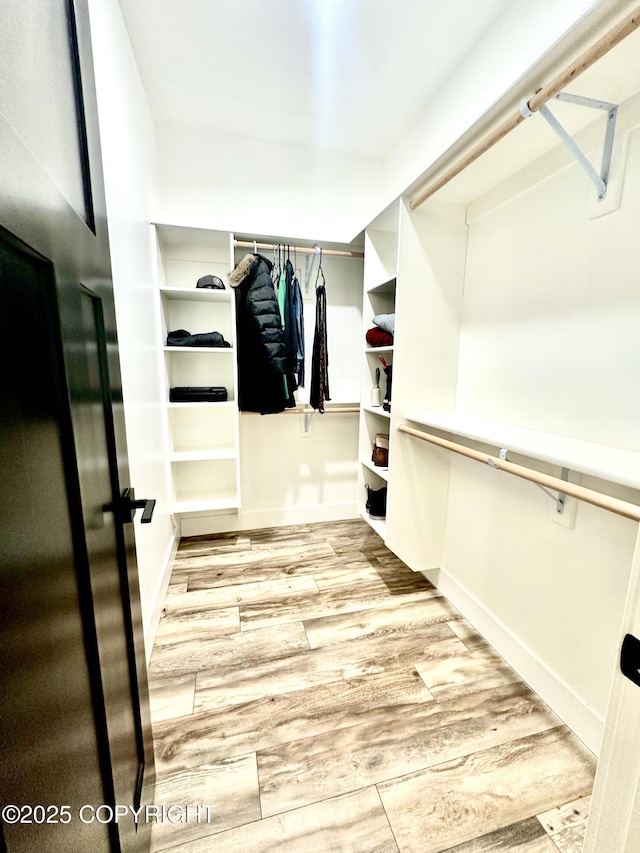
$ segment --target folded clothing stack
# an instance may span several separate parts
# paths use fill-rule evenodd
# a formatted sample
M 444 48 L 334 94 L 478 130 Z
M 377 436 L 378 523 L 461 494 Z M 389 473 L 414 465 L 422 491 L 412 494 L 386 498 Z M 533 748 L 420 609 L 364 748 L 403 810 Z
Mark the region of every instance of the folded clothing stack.
M 226 388 L 222 386 L 205 387 L 201 386 L 178 386 L 170 388 L 170 402 L 226 402 L 228 399 L 228 393 Z
M 389 346 L 393 345 L 394 340 L 395 318 L 395 314 L 381 314 L 373 317 L 374 328 L 369 329 L 366 333 L 366 339 L 368 344 L 375 347 Z
M 366 340 L 369 345 L 375 347 L 393 346 L 393 335 L 388 333 L 377 327 L 373 327 L 366 332 Z
M 167 346 L 196 347 L 231 347 L 230 343 L 224 340 L 223 336 L 220 332 L 214 331 L 205 333 L 191 334 L 188 331 L 181 329 L 168 332 L 167 341 Z

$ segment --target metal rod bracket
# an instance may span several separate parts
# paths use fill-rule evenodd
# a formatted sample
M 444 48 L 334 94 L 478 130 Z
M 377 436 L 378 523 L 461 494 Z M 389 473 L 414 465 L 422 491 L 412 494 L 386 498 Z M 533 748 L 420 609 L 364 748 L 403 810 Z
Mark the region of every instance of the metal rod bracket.
M 607 119 L 600 172 L 597 171 L 574 140 L 545 104 L 540 106 L 538 110 L 543 117 L 568 149 L 595 185 L 598 193 L 598 202 L 606 198 L 613 147 L 618 106 L 604 101 L 561 92 L 554 97 L 558 100 L 586 107 L 607 111 Z M 520 107 L 521 114 L 526 117 L 532 114 L 525 102 L 521 102 Z
M 529 118 L 535 113 L 529 108 L 527 99 L 523 98 L 519 103 L 519 108 L 520 114 L 525 118 Z
M 558 514 L 563 514 L 566 502 L 566 495 L 562 492 L 554 493 L 541 484 L 535 484 L 556 503 L 556 510 Z M 499 451 L 499 461 L 507 461 L 508 448 L 502 447 Z M 569 469 L 562 468 L 561 480 L 568 481 Z M 488 465 L 496 470 L 500 468 L 490 456 L 487 460 Z
M 320 252 L 320 246 L 316 245 L 312 248 L 314 248 L 314 254 L 307 254 L 305 258 L 306 271 L 305 282 L 305 293 L 309 294 L 310 290 L 310 285 L 314 261 Z
M 566 495 L 562 492 L 553 493 L 548 489 L 540 484 L 536 484 L 542 491 L 554 500 L 556 504 L 556 512 L 560 515 L 564 513 L 566 502 Z M 569 468 L 562 468 L 561 479 L 567 481 L 568 481 Z

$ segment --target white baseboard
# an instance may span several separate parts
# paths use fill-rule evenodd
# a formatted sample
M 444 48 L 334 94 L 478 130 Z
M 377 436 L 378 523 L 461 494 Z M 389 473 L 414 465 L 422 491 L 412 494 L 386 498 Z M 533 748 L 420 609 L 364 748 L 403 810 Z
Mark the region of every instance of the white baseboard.
M 479 600 L 444 568 L 428 570 L 423 573 L 491 646 L 517 673 L 520 677 L 576 735 L 595 755 L 599 755 L 605 720 L 597 714 L 556 674 L 547 667 L 544 663 L 526 644 L 522 643 L 511 629 L 487 609 Z
M 158 586 L 153 609 L 144 630 L 144 637 L 147 667 L 149 664 L 157 631 L 163 608 L 174 562 L 180 540 L 178 534 L 174 533 L 170 540 L 166 558 Z
M 205 515 L 181 518 L 181 533 L 183 537 L 203 535 L 211 533 L 229 532 L 318 522 L 342 520 L 359 517 L 355 501 L 345 504 L 287 507 L 276 509 L 250 511 L 240 510 L 238 514 L 230 514 L 206 516 Z

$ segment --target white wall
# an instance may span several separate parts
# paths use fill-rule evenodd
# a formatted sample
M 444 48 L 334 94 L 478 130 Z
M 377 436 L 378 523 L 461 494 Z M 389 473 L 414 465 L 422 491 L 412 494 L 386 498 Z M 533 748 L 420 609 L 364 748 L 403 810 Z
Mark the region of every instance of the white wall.
M 241 415 L 241 467 L 243 502 L 242 516 L 243 526 L 251 528 L 272 524 L 303 523 L 356 516 L 357 440 L 358 416 L 353 414 L 336 415 L 326 414 L 312 416 L 309 432 L 305 432 L 305 417 L 290 415 L 262 416 Z
M 141 526 L 138 513 L 135 525 L 141 601 L 148 658 L 158 618 L 157 606 L 174 539 L 174 531 L 169 513 L 170 497 L 167 463 L 168 442 L 163 425 L 164 390 L 158 357 L 160 326 L 158 298 L 154 278 L 155 257 L 149 225 L 151 197 L 156 184 L 154 127 L 119 9 L 117 0 L 90 0 L 90 10 L 113 277 L 131 483 L 139 497 L 156 498 L 157 504 L 152 524 Z
M 576 163 L 562 153 L 551 152 L 471 207 L 457 385 L 456 412 L 636 451 L 640 450 L 640 408 L 637 394 L 640 358 L 640 258 L 637 251 L 637 226 L 640 219 L 640 96 L 621 106 L 618 125 L 619 141 L 628 133 L 628 154 L 619 210 L 613 198 L 608 214 L 596 217 L 595 188 Z M 473 623 L 595 751 L 599 746 L 638 525 L 583 503 L 577 505 L 574 527 L 554 523 L 553 502 L 536 487 L 461 458 L 451 456 L 444 553 L 438 583 L 463 608 Z M 601 121 L 576 137 L 584 151 L 600 151 L 603 131 Z M 638 493 L 613 488 L 623 497 L 638 503 Z M 613 487 L 583 478 L 584 484 L 607 491 Z
M 327 305 L 327 330 L 329 361 L 329 381 L 332 404 L 349 403 L 358 404 L 360 400 L 360 359 L 364 344 L 361 339 L 362 311 L 363 261 L 357 258 L 342 258 L 324 255 L 322 265 L 326 281 Z M 308 294 L 305 290 L 305 265 L 298 256 L 297 271 L 303 292 L 307 380 L 304 387 L 295 392 L 298 402 L 308 403 L 311 381 L 312 351 L 315 327 L 316 312 L 315 288 L 317 260 L 314 264 Z
M 621 108 L 617 129 L 618 140 L 629 134 L 628 160 L 620 210 L 593 219 L 595 188 L 568 153 L 560 158 L 549 154 L 510 184 L 517 195 L 481 215 L 470 224 L 457 402 L 459 412 L 632 450 L 640 450 L 640 399 L 636 392 L 640 354 L 638 319 L 640 315 L 640 260 L 634 245 L 640 213 L 640 128 L 630 129 L 640 122 L 640 98 L 636 97 Z M 603 121 L 575 138 L 584 150 L 597 152 L 602 146 Z
M 159 196 L 153 215 L 156 221 L 257 234 L 280 234 L 321 241 L 350 241 L 364 227 L 363 215 L 381 205 L 382 194 L 377 163 L 364 157 L 225 136 L 224 116 L 220 116 L 220 133 L 201 128 L 161 125 L 157 128 Z M 272 113 L 265 108 L 265 122 L 274 120 Z

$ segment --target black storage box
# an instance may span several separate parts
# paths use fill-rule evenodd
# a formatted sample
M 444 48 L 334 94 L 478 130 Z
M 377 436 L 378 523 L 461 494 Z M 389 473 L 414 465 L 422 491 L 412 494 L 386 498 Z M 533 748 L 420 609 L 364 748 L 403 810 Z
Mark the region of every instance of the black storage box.
M 184 387 L 175 387 L 170 389 L 170 402 L 225 402 L 228 398 L 228 393 L 226 387 L 199 387 L 188 386 Z

